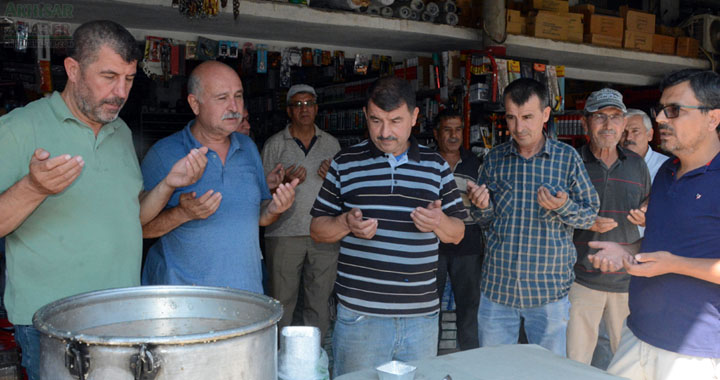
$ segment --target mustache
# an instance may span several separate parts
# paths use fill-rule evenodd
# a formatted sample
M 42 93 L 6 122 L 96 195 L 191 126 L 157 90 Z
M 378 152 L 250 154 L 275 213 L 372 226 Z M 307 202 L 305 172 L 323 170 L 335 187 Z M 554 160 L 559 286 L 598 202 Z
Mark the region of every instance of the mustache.
M 450 138 L 452 139 L 448 139 L 447 142 L 452 144 L 459 143 L 460 141 L 460 139 L 454 138 Z
M 635 141 L 630 140 L 626 140 L 623 142 L 623 146 L 637 145 Z
M 390 136 L 388 137 L 378 136 L 377 139 L 381 141 L 397 141 L 397 138 L 395 137 Z
M 113 97 L 111 98 L 105 99 L 101 102 L 101 106 L 103 104 L 108 104 L 116 106 L 118 106 L 118 107 L 123 105 L 125 101 L 125 99 L 120 97 Z
M 224 114 L 221 119 L 221 120 L 232 119 L 237 119 L 240 121 L 244 120 L 243 119 L 243 113 L 239 112 L 230 112 L 225 114 Z
M 659 131 L 663 131 L 664 130 L 668 132 L 673 133 L 675 132 L 674 128 L 670 125 L 665 123 L 659 123 L 658 125 L 658 129 Z

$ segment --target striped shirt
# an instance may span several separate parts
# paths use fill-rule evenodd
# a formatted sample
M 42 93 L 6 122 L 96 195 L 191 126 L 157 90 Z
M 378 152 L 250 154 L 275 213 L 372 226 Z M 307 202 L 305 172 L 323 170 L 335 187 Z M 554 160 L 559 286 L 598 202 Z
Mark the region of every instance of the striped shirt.
M 491 206 L 483 211 L 473 206 L 473 214 L 486 228 L 488 243 L 485 256 L 481 290 L 491 301 L 515 308 L 526 308 L 537 307 L 559 300 L 567 295 L 574 278 L 573 267 L 576 260 L 576 251 L 572 241 L 574 228 L 590 228 L 594 222 L 599 208 L 599 198 L 592 184 L 579 154 L 570 145 L 547 138 L 543 149 L 529 160 L 521 156 L 512 141 L 500 145 L 489 152 L 485 159 L 479 183 L 486 184 L 491 194 Z M 560 190 L 566 192 L 570 196 L 564 205 L 551 211 L 544 208 L 537 202 L 537 191 L 542 186 L 547 187 L 554 196 Z
M 618 158 L 608 169 L 603 161 L 596 158 L 588 144 L 580 148 L 580 154 L 593 184 L 601 200 L 598 216 L 614 219 L 619 225 L 613 229 L 603 233 L 582 229 L 574 230 L 574 240 L 579 258 L 575 266 L 576 282 L 591 289 L 608 292 L 627 292 L 630 280 L 630 276 L 623 270 L 618 272 L 604 272 L 594 268 L 586 256 L 597 251 L 588 246 L 588 241 L 610 241 L 625 245 L 636 242 L 640 237 L 637 226 L 628 220 L 629 210 L 639 208 L 649 195 L 651 183 L 650 174 L 643 158 L 631 151 L 621 147 L 617 146 Z
M 418 316 L 432 314 L 440 309 L 436 288 L 438 237 L 432 232 L 425 233 L 418 230 L 409 215 L 417 207 L 427 207 L 430 202 L 440 199 L 446 215 L 463 219 L 468 215 L 456 186 L 452 172 L 443 158 L 427 147 L 418 145 L 415 138 L 411 137 L 409 150 L 398 158 L 382 152 L 369 139 L 344 149 L 335 156 L 311 212 L 312 217 L 337 216 L 354 208 L 361 209 L 364 218 L 378 219 L 377 232 L 372 239 L 357 238 L 351 232 L 341 240 L 335 288 L 341 305 L 359 313 L 380 316 Z

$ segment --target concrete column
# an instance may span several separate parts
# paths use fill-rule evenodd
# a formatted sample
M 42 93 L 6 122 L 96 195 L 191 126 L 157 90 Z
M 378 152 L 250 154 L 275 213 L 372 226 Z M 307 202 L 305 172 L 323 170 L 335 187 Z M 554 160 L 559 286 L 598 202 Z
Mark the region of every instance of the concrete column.
M 483 0 L 482 10 L 483 32 L 483 46 L 487 46 L 498 45 L 504 43 L 506 35 L 506 25 L 505 0 Z

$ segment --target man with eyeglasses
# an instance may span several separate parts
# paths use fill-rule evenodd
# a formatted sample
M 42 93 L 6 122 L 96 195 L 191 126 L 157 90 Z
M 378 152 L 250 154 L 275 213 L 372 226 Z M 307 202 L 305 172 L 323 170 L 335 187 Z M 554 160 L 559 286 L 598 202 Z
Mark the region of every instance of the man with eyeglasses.
M 270 295 L 280 301 L 285 309 L 279 324 L 279 329 L 291 324 L 301 284 L 304 292 L 303 296 L 302 325 L 317 326 L 323 337 L 330 325 L 330 310 L 328 303 L 331 296 L 336 274 L 339 243 L 317 243 L 310 238 L 311 208 L 319 191 L 332 158 L 341 148 L 336 138 L 316 127 L 315 120 L 318 109 L 316 92 L 313 87 L 305 84 L 292 85 L 287 94 L 287 111 L 290 121 L 286 128 L 270 137 L 265 143 L 262 154 L 265 172 L 269 173 L 278 166 L 285 168 L 285 181 L 298 180 L 294 205 L 275 223 L 265 229 L 265 254 L 269 273 Z
M 720 75 L 710 71 L 687 69 L 668 75 L 661 84 L 662 94 L 659 105 L 653 109 L 663 149 L 674 155 L 660 167 L 654 182 L 646 216 L 647 224 L 644 239 L 634 244 L 625 246 L 609 242 L 591 242 L 590 246 L 601 250 L 589 257 L 595 266 L 605 271 L 617 271 L 623 266 L 632 277 L 629 289 L 629 314 L 616 355 L 607 371 L 631 379 L 717 379 L 720 374 L 720 239 L 720 143 L 716 135 L 720 120 Z
M 141 165 L 145 186 L 154 186 L 168 169 L 168 163 L 196 148 L 207 147 L 207 164 L 203 175 L 195 184 L 175 189 L 164 210 L 154 219 L 143 226 L 143 237 L 160 239 L 150 247 L 142 275 L 143 285 L 196 285 L 226 287 L 263 294 L 259 226 L 269 226 L 292 205 L 298 180 L 280 184 L 271 195 L 267 185 L 259 152 L 254 142 L 248 136 L 236 132 L 243 119 L 243 86 L 236 71 L 222 62 L 207 61 L 195 67 L 188 79 L 188 102 L 196 117 L 183 129 L 159 141 L 148 151 Z
M 599 325 L 603 322 L 609 338 L 611 352 L 615 352 L 619 344 L 623 323 L 629 312 L 627 302 L 630 276 L 623 271 L 605 273 L 594 268 L 586 256 L 594 251 L 588 247 L 588 241 L 609 241 L 625 244 L 633 243 L 640 238 L 635 219 L 640 207 L 646 200 L 650 191 L 651 179 L 645 162 L 639 155 L 620 146 L 619 141 L 623 134 L 626 122 L 624 114 L 627 110 L 621 94 L 616 90 L 605 88 L 592 93 L 587 100 L 584 110 L 585 114 L 584 124 L 591 143 L 580 148 L 580 153 L 591 180 L 600 198 L 600 210 L 593 226 L 588 229 L 575 229 L 573 240 L 578 254 L 578 259 L 575 265 L 575 281 L 570 288 L 569 297 L 571 304 L 567 335 L 567 357 L 590 365 L 598 339 Z

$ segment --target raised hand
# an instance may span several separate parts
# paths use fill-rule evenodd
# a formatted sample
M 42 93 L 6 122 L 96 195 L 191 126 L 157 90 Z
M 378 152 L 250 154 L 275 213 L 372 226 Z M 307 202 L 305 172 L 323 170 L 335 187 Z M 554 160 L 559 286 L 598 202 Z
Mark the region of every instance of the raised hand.
M 589 230 L 595 232 L 604 233 L 609 231 L 617 227 L 618 223 L 612 218 L 603 217 L 597 216 L 594 223 Z
M 605 272 L 615 272 L 623 268 L 623 264 L 624 260 L 631 262 L 634 260 L 632 255 L 619 244 L 614 242 L 604 241 L 590 241 L 588 244 L 590 248 L 597 249 L 599 250 L 594 254 L 589 254 L 588 258 L 595 268 Z
M 642 253 L 636 255 L 632 258 L 624 258 L 624 266 L 627 272 L 633 276 L 652 277 L 669 273 L 674 273 L 676 267 L 675 263 L 677 257 L 671 253 L 666 251 L 658 251 L 654 252 Z
M 538 202 L 542 207 L 548 210 L 555 210 L 563 206 L 568 199 L 568 194 L 563 191 L 558 191 L 554 197 L 549 190 L 542 185 L 538 190 L 537 196 Z
M 377 231 L 378 223 L 377 219 L 370 219 L 364 220 L 363 218 L 362 211 L 356 208 L 354 208 L 345 214 L 347 224 L 353 235 L 359 238 L 372 239 Z
M 81 156 L 72 157 L 68 154 L 63 155 L 50 158 L 50 153 L 38 147 L 35 151 L 30 161 L 28 178 L 31 186 L 37 193 L 45 195 L 57 194 L 66 189 L 80 174 L 85 164 Z
M 285 171 L 285 182 L 291 182 L 296 179 L 299 180 L 298 184 L 304 182 L 306 175 L 306 169 L 302 166 L 290 165 Z
M 208 151 L 208 147 L 202 147 L 198 149 L 192 149 L 187 155 L 176 162 L 173 166 L 165 179 L 167 185 L 174 188 L 182 187 L 191 185 L 201 178 L 207 163 L 207 159 L 206 155 Z
M 640 206 L 640 208 L 636 209 L 631 209 L 627 218 L 630 222 L 636 225 L 643 227 L 645 226 L 646 219 L 645 218 L 645 214 L 647 210 L 647 204 Z
M 411 218 L 418 229 L 422 232 L 432 232 L 436 230 L 445 216 L 442 210 L 442 204 L 441 200 L 436 200 L 433 202 L 429 203 L 427 207 L 418 207 L 411 212 Z
M 266 181 L 269 189 L 271 191 L 275 190 L 282 182 L 285 176 L 285 171 L 283 167 L 282 163 L 278 163 L 272 171 L 268 173 L 266 177 Z
M 201 219 L 205 219 L 216 212 L 221 202 L 222 198 L 221 193 L 209 190 L 197 199 L 195 192 L 181 194 L 179 200 L 179 206 L 184 214 L 191 220 Z
M 325 159 L 327 160 L 323 160 L 317 172 L 317 173 L 320 177 L 324 179 L 331 164 L 332 159 Z
M 467 191 L 468 197 L 473 204 L 477 207 L 481 209 L 485 209 L 489 207 L 490 194 L 485 184 L 478 186 L 475 182 L 471 181 L 467 181 Z
M 296 178 L 289 183 L 280 184 L 273 195 L 272 201 L 268 206 L 268 212 L 273 215 L 277 215 L 281 214 L 291 207 L 294 201 L 295 195 L 295 187 L 299 184 L 300 180 Z

